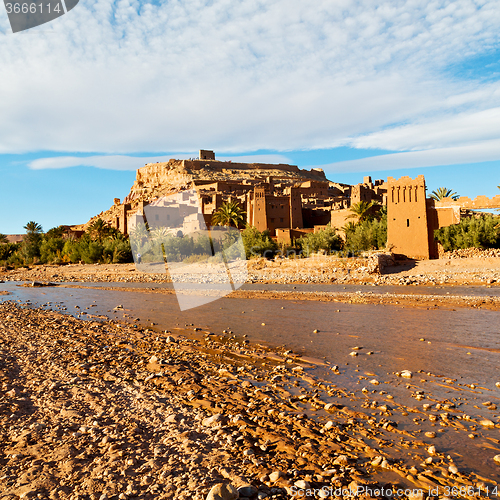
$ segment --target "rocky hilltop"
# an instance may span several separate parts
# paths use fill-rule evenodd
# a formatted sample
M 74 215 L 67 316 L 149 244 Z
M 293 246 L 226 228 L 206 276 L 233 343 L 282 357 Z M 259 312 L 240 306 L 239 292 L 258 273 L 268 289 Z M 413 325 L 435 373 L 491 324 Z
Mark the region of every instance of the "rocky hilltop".
M 293 165 L 283 164 L 241 163 L 227 162 L 212 160 L 178 160 L 172 159 L 167 162 L 148 164 L 137 170 L 136 180 L 129 195 L 125 198 L 124 203 L 149 199 L 168 194 L 192 187 L 193 182 L 197 184 L 203 184 L 207 182 L 228 181 L 240 181 L 261 179 L 265 181 L 270 176 L 277 182 L 294 183 L 309 180 L 318 180 L 325 181 L 326 177 L 322 169 L 305 170 Z
M 86 224 L 74 227 L 75 230 L 84 229 L 95 220 L 100 218 L 114 226 L 116 218 L 122 214 L 124 205 L 128 205 L 130 210 L 136 209 L 142 201 L 148 201 L 199 185 L 220 181 L 231 181 L 254 182 L 261 179 L 264 183 L 271 176 L 276 183 L 293 184 L 310 180 L 327 181 L 323 169 L 299 169 L 296 165 L 280 164 L 248 163 L 236 163 L 229 161 L 207 160 L 181 160 L 171 159 L 167 162 L 151 163 L 137 170 L 136 179 L 129 193 L 122 202 L 116 197 L 115 203 L 109 210 L 102 212 L 94 217 Z

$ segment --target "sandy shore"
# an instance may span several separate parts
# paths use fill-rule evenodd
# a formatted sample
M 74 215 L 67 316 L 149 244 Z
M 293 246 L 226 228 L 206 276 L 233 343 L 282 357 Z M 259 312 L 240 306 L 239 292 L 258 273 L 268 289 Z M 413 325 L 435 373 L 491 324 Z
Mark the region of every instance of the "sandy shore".
M 171 499 L 218 499 L 209 491 L 219 484 L 231 485 L 237 493 L 220 498 L 299 498 L 299 490 L 308 498 L 334 498 L 356 492 L 360 498 L 369 498 L 362 492 L 371 489 L 374 498 L 382 497 L 383 488 L 419 488 L 426 493 L 433 488 L 443 496 L 446 486 L 463 486 L 472 498 L 479 486 L 493 488 L 496 481 L 459 471 L 449 456 L 432 448 L 416 433 L 399 430 L 389 404 L 372 406 L 365 414 L 348 408 L 355 395 L 311 377 L 307 371 L 308 364 L 289 351 L 273 353 L 260 346 L 251 346 L 235 339 L 231 332 L 196 332 L 197 339 L 178 333 L 162 333 L 112 321 L 98 322 L 82 321 L 59 313 L 28 309 L 7 302 L 0 305 L 0 489 L 3 499 L 31 498 L 106 499 L 148 498 Z M 449 412 L 441 425 L 466 429 Z M 323 411 L 324 417 L 311 418 L 310 410 Z M 402 458 L 406 449 L 412 449 L 412 460 Z

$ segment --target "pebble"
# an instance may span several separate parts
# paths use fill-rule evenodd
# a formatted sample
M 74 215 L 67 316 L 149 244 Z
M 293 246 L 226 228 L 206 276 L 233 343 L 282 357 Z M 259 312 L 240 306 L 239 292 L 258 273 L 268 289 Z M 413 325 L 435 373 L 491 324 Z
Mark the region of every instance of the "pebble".
M 495 456 L 494 455 L 493 460 L 498 464 L 500 464 L 500 454 Z
M 257 488 L 251 485 L 246 485 L 239 487 L 237 491 L 240 497 L 251 497 L 257 494 L 258 490 Z
M 310 483 L 304 480 L 299 480 L 295 482 L 294 485 L 298 488 L 305 490 L 310 488 Z
M 492 428 L 495 426 L 494 422 L 488 419 L 484 419 L 480 421 L 479 424 L 483 426 L 483 427 Z
M 207 496 L 205 500 L 238 500 L 239 496 L 238 490 L 230 484 L 227 485 L 222 483 L 219 483 L 212 487 Z
M 277 482 L 280 478 L 284 478 L 287 476 L 281 471 L 275 471 L 270 474 L 269 473 L 269 478 L 270 482 L 274 483 Z

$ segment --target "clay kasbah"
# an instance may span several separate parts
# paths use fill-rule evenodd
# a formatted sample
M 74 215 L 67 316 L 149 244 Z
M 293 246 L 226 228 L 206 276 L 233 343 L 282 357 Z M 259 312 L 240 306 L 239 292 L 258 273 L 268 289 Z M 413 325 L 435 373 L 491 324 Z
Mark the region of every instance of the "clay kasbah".
M 237 203 L 250 224 L 282 244 L 329 227 L 339 230 L 352 219 L 351 205 L 365 201 L 387 207 L 388 249 L 354 256 L 313 254 L 307 258 L 259 257 L 245 261 L 246 282 L 219 299 L 181 313 L 175 300 L 174 275 L 141 267 L 150 264 L 142 253 L 138 264 L 94 264 L 72 263 L 0 269 L 0 498 L 92 500 L 161 499 L 225 500 L 242 499 L 397 499 L 497 498 L 500 473 L 500 372 L 470 373 L 467 363 L 456 363 L 461 375 L 448 374 L 439 359 L 450 350 L 482 366 L 475 356 L 484 356 L 484 366 L 495 366 L 500 346 L 461 342 L 463 338 L 440 338 L 441 331 L 424 331 L 424 321 L 457 316 L 490 325 L 491 335 L 498 334 L 500 251 L 472 249 L 446 252 L 429 235 L 436 229 L 459 223 L 471 210 L 500 208 L 500 196 L 435 200 L 426 198 L 425 177 L 377 180 L 367 177 L 355 187 L 329 181 L 320 169 L 301 170 L 292 165 L 243 164 L 217 161 L 212 151 L 202 151 L 196 160 L 172 160 L 139 168 L 131 192 L 85 224 L 66 228 L 76 238 L 98 219 L 130 236 L 146 221 L 153 232 L 164 217 L 170 221 L 184 213 L 178 231 L 197 232 L 211 226 L 212 217 L 228 202 Z M 405 341 L 393 332 L 378 336 L 370 331 L 369 315 L 393 318 L 414 322 L 422 330 L 405 332 Z M 401 341 L 433 368 L 418 369 L 419 358 L 410 354 L 405 361 L 391 354 Z M 182 208 L 183 191 L 197 192 L 198 207 Z M 146 303 L 139 312 L 126 302 L 132 294 Z M 287 335 L 295 334 L 305 349 L 289 348 Z M 328 352 L 312 352 L 318 339 L 330 346 Z M 349 314 L 365 322 L 359 328 L 344 317 Z M 301 309 L 315 311 L 314 316 L 300 316 Z M 325 321 L 326 312 L 340 319 Z M 204 306 L 214 314 L 201 315 Z M 171 309 L 162 314 L 160 304 Z

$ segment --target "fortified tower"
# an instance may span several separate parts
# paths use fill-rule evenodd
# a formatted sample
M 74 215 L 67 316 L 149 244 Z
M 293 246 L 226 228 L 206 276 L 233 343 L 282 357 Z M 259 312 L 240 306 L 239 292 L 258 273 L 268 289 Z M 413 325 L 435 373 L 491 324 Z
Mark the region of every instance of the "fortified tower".
M 421 174 L 414 180 L 407 176 L 396 180 L 389 176 L 387 182 L 388 187 L 387 198 L 388 238 L 387 243 L 394 253 L 399 253 L 415 259 L 429 259 L 431 256 L 427 215 L 425 178 Z

